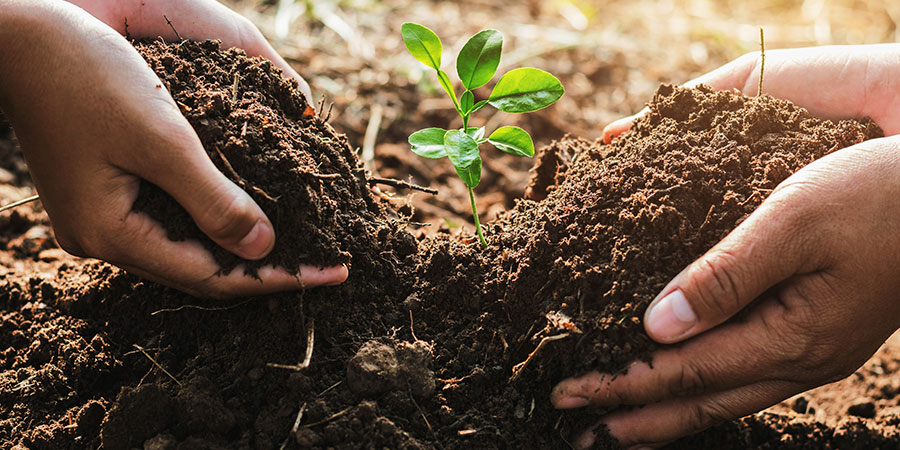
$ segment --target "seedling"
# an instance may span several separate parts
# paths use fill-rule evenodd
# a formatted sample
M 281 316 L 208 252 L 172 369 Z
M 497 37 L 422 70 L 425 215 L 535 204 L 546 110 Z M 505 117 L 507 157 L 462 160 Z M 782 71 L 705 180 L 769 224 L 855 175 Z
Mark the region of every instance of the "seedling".
M 402 38 L 408 50 L 418 61 L 435 70 L 439 84 L 449 97 L 462 120 L 462 129 L 425 128 L 408 136 L 412 151 L 422 157 L 436 159 L 448 157 L 460 178 L 467 186 L 478 238 L 483 246 L 487 246 L 478 217 L 473 189 L 480 183 L 482 164 L 479 146 L 486 142 L 507 153 L 518 156 L 534 157 L 534 142 L 526 130 L 513 126 L 502 126 L 486 137 L 485 128 L 468 127 L 471 115 L 488 105 L 509 113 L 528 113 L 550 106 L 562 97 L 564 89 L 558 79 L 549 73 L 535 68 L 521 68 L 512 70 L 501 77 L 488 98 L 477 102 L 473 91 L 487 84 L 494 77 L 500 62 L 503 38 L 499 31 L 491 29 L 483 30 L 471 37 L 459 52 L 457 59 L 457 74 L 465 91 L 458 97 L 449 77 L 441 68 L 442 44 L 438 36 L 428 28 L 414 23 L 404 23 L 401 28 Z

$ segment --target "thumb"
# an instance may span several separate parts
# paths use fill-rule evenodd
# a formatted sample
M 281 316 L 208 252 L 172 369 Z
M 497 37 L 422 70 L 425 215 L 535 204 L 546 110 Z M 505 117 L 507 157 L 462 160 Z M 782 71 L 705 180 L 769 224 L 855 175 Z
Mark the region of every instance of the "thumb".
M 220 246 L 245 259 L 251 260 L 260 259 L 269 253 L 274 245 L 275 237 L 272 224 L 261 209 L 246 192 L 230 181 L 213 164 L 196 135 L 185 121 L 186 129 L 177 145 L 161 147 L 167 150 L 157 151 L 156 157 L 145 159 L 136 174 L 167 192 L 189 213 L 201 231 Z
M 811 235 L 805 228 L 808 222 L 799 217 L 802 206 L 789 206 L 771 199 L 715 246 L 685 269 L 668 284 L 648 307 L 644 316 L 645 329 L 651 338 L 661 343 L 675 343 L 701 333 L 726 321 L 770 288 L 798 273 L 807 273 L 816 269 L 811 249 L 817 248 L 802 237 Z
M 614 138 L 627 131 L 631 128 L 635 120 L 644 116 L 649 112 L 649 108 L 645 107 L 636 114 L 618 119 L 605 126 L 602 132 L 602 138 L 605 144 L 610 144 Z

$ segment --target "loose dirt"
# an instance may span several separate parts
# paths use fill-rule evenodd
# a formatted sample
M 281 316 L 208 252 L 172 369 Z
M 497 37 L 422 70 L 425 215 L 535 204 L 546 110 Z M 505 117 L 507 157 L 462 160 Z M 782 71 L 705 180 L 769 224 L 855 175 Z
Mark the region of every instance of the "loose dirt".
M 640 318 L 647 304 L 669 279 L 751 213 L 781 180 L 819 156 L 882 134 L 870 120 L 824 122 L 785 101 L 662 86 L 652 100 L 649 114 L 610 146 L 567 137 L 540 151 L 527 198 L 485 226 L 490 247 L 483 251 L 474 239 L 445 232 L 428 238 L 405 231 L 409 207 L 394 209 L 367 185 L 366 174 L 346 140 L 316 116 L 305 115 L 307 103 L 266 63 L 210 43 L 146 43 L 137 45 L 182 107 L 219 169 L 252 194 L 272 219 L 280 239 L 267 262 L 295 268 L 302 263 L 347 263 L 351 268 L 349 281 L 341 286 L 223 302 L 204 301 L 138 278 L 106 264 L 72 258 L 43 242 L 0 277 L 0 447 L 5 448 L 252 448 L 391 448 L 422 449 L 565 448 L 569 435 L 596 420 L 590 414 L 555 411 L 547 402 L 551 387 L 563 377 L 594 369 L 617 372 L 633 359 L 649 359 L 657 346 L 644 335 Z M 795 415 L 755 415 L 675 444 L 681 448 L 722 448 L 723 439 L 739 448 L 779 448 L 786 438 L 797 448 L 889 448 L 899 416 L 882 410 L 886 400 L 871 393 L 854 403 L 874 402 L 874 418 L 836 426 L 817 419 L 800 400 Z M 173 239 L 202 238 L 183 210 L 154 187 L 145 184 L 135 208 L 163 221 Z M 37 206 L 22 209 L 19 228 L 2 223 L 7 242 L 46 222 Z M 301 362 L 312 344 L 311 366 L 301 372 L 281 367 Z M 226 271 L 244 262 L 214 250 Z M 883 366 L 881 373 L 894 374 L 897 363 Z

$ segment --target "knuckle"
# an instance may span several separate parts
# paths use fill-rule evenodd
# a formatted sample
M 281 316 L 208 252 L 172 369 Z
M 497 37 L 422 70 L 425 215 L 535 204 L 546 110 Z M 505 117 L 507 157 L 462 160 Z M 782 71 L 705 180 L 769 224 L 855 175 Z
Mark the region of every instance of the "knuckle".
M 255 49 L 264 38 L 258 28 L 247 18 L 237 13 L 233 14 L 234 34 L 235 32 L 237 46 L 246 50 L 250 50 Z
M 727 421 L 731 419 L 731 414 L 723 407 L 716 403 L 698 403 L 690 406 L 687 414 L 683 415 L 685 421 L 684 426 L 685 430 L 693 433 Z
M 244 195 L 216 195 L 203 212 L 202 230 L 215 240 L 237 242 L 247 233 L 253 224 L 249 223 L 252 218 L 252 199 Z
M 740 308 L 740 290 L 739 277 L 736 273 L 735 256 L 726 250 L 713 250 L 702 258 L 698 263 L 695 270 L 701 274 L 697 286 L 697 291 L 694 300 L 700 316 L 705 312 L 719 317 L 727 317 Z
M 787 360 L 786 369 L 802 377 L 806 381 L 818 383 L 831 382 L 845 378 L 854 372 L 858 366 L 845 358 L 836 357 L 835 349 L 839 348 L 833 343 L 826 340 L 809 339 L 804 344 L 797 346 L 791 358 Z
M 681 366 L 678 376 L 671 379 L 669 386 L 670 394 L 677 397 L 697 395 L 706 392 L 708 384 L 706 379 L 701 370 L 692 363 L 688 362 Z

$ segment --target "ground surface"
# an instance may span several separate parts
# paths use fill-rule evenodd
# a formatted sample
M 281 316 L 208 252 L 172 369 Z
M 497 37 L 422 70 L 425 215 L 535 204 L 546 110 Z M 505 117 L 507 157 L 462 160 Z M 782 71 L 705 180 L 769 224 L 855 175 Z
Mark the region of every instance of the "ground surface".
M 137 279 L 108 266 L 67 256 L 54 245 L 46 217 L 37 203 L 0 215 L 0 276 L 0 447 L 36 448 L 150 448 L 295 447 L 326 446 L 357 448 L 364 441 L 390 448 L 565 448 L 563 433 L 577 426 L 578 417 L 556 413 L 545 402 L 547 391 L 566 368 L 549 369 L 538 360 L 523 373 L 522 380 L 505 388 L 510 373 L 535 346 L 529 326 L 550 310 L 539 310 L 523 327 L 494 325 L 503 307 L 487 305 L 487 316 L 472 315 L 483 304 L 464 296 L 448 310 L 422 308 L 429 296 L 457 301 L 475 269 L 447 265 L 450 281 L 412 286 L 401 277 L 386 276 L 395 262 L 375 260 L 379 283 L 355 277 L 344 287 L 295 295 L 209 304 Z M 295 21 L 280 48 L 312 82 L 314 89 L 336 103 L 333 126 L 348 133 L 351 147 L 372 148 L 367 164 L 382 174 L 440 188 L 438 198 L 416 193 L 414 221 L 432 223 L 429 234 L 469 227 L 466 197 L 449 166 L 411 157 L 402 144 L 406 134 L 423 126 L 442 126 L 451 116 L 410 58 L 404 59 L 395 31 L 405 19 L 427 23 L 456 44 L 483 25 L 502 29 L 517 54 L 504 64 L 540 66 L 559 75 L 569 90 L 565 100 L 548 112 L 519 123 L 515 117 L 488 117 L 486 123 L 517 123 L 533 131 L 540 146 L 569 132 L 589 139 L 599 135 L 598 124 L 635 110 L 648 100 L 660 81 L 682 81 L 754 47 L 755 24 L 766 25 L 771 45 L 892 41 L 894 6 L 797 3 L 762 4 L 756 9 L 725 3 L 716 8 L 701 2 L 577 4 L 589 25 L 585 30 L 566 2 L 526 2 L 498 7 L 485 2 L 465 6 L 472 30 L 444 30 L 434 14 L 459 14 L 462 7 L 450 2 L 385 2 L 317 2 L 321 11 Z M 767 411 L 676 444 L 689 448 L 897 448 L 900 343 L 894 338 L 852 377 L 779 404 Z M 479 201 L 488 218 L 514 206 L 528 182 L 530 161 L 501 157 L 488 160 Z M 0 204 L 32 194 L 25 168 L 10 139 L 0 139 Z M 419 271 L 461 258 L 479 260 L 443 235 L 427 252 Z M 576 364 L 614 367 L 653 348 L 644 340 L 642 345 L 583 354 L 616 356 L 600 363 L 583 358 Z M 310 327 L 316 335 L 314 365 L 301 374 L 269 367 L 266 363 L 295 364 L 303 359 Z M 275 7 L 246 2 L 237 5 L 275 38 L 273 19 Z M 576 153 L 590 142 L 569 140 L 552 147 Z M 330 12 L 350 24 L 351 33 L 335 34 Z M 730 15 L 761 18 L 750 25 L 720 20 Z M 626 341 L 638 335 L 639 324 L 625 322 Z M 513 252 L 528 250 L 511 237 L 501 237 Z M 364 138 L 381 108 L 377 137 Z M 366 302 L 333 306 L 335 299 L 364 298 Z M 639 313 L 639 303 L 617 312 L 623 317 Z M 710 235 L 692 251 L 715 241 Z M 459 292 L 441 290 L 439 286 L 458 286 Z M 497 281 L 484 288 L 496 295 Z
M 634 358 L 647 358 L 656 346 L 643 335 L 638 318 L 651 297 L 676 270 L 704 251 L 761 202 L 766 191 L 810 160 L 880 133 L 870 122 L 822 123 L 784 102 L 661 87 L 649 115 L 627 136 L 608 147 L 568 138 L 542 150 L 531 192 L 547 193 L 544 199 L 525 200 L 486 227 L 492 247 L 481 252 L 471 238 L 442 233 L 416 242 L 373 191 L 323 190 L 316 195 L 368 219 L 343 236 L 339 219 L 319 230 L 348 248 L 352 277 L 344 286 L 223 303 L 205 302 L 136 278 L 101 263 L 73 259 L 55 249 L 37 204 L 9 213 L 7 253 L 13 261 L 0 289 L 4 346 L 0 384 L 3 447 L 22 445 L 28 448 L 128 448 L 157 445 L 161 448 L 387 447 L 392 448 L 559 448 L 592 417 L 555 411 L 545 402 L 551 386 L 562 377 L 585 369 L 618 370 Z M 367 185 L 356 177 L 354 153 L 317 118 L 303 115 L 303 104 L 285 107 L 276 80 L 238 54 L 187 43 L 178 51 L 192 54 L 190 66 L 166 60 L 169 49 L 154 43 L 142 49 L 170 87 L 177 81 L 189 97 L 184 102 L 207 147 L 230 143 L 232 152 L 267 154 L 277 147 L 286 172 L 304 174 L 313 154 L 327 154 L 332 182 L 347 180 L 355 187 Z M 884 405 L 893 400 L 892 383 L 862 394 L 871 405 L 853 397 L 854 413 L 877 418 L 857 425 L 761 415 L 696 437 L 704 446 L 725 440 L 739 448 L 772 445 L 786 425 L 800 445 L 868 448 L 890 441 L 897 415 Z M 238 177 L 250 192 L 271 178 L 267 160 L 231 154 Z M 252 146 L 240 145 L 282 120 L 298 135 L 280 135 Z M 246 119 L 209 127 L 218 113 L 233 118 L 266 108 L 276 113 L 267 120 Z M 235 67 L 263 75 L 241 79 L 247 91 L 236 97 L 232 89 Z M 272 365 L 295 365 L 312 344 L 315 350 L 312 366 L 299 372 Z M 812 394 L 805 405 L 791 403 L 805 417 L 827 411 Z M 10 176 L 22 175 L 16 152 L 7 152 Z M 880 362 L 861 378 L 878 370 L 892 374 L 898 364 Z M 297 189 L 320 185 L 316 176 L 301 178 Z M 188 219 L 170 216 L 166 225 L 177 230 Z M 309 241 L 304 237 L 280 240 L 289 247 Z M 552 352 L 538 348 L 543 338 L 554 339 Z M 319 219 L 296 217 L 298 228 Z M 695 449 L 695 441 L 676 444 Z M 294 264 L 309 256 L 296 254 Z

